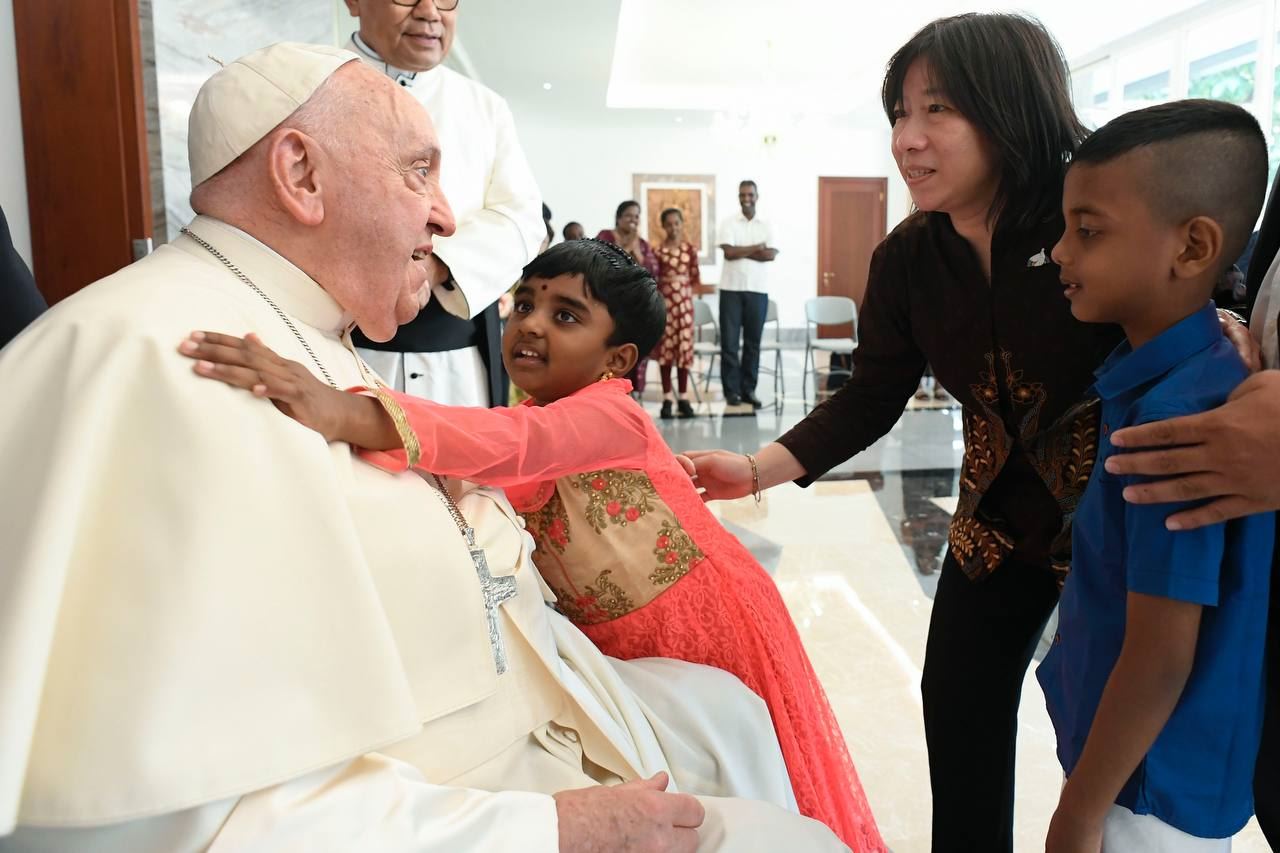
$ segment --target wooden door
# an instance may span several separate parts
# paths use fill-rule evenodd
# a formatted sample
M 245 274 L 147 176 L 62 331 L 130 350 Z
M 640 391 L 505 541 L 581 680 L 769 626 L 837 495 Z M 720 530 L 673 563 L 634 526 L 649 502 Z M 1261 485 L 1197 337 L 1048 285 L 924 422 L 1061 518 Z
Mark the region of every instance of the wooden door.
M 13 0 L 34 277 L 50 305 L 132 262 L 152 233 L 152 225 L 137 0 Z
M 845 296 L 853 299 L 860 309 L 866 288 L 871 254 L 886 235 L 886 208 L 887 178 L 819 177 L 819 231 L 817 296 Z M 851 336 L 850 328 L 838 329 L 824 330 L 824 336 Z

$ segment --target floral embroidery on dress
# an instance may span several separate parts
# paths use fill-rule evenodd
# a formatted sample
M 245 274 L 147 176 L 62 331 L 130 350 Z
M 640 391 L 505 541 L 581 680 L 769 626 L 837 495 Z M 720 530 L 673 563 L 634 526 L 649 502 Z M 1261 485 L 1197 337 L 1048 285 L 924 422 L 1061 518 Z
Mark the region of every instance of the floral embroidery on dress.
M 606 569 L 599 574 L 593 584 L 586 585 L 580 593 L 575 594 L 571 591 L 552 586 L 552 590 L 557 598 L 556 608 L 576 624 L 595 624 L 617 618 L 633 610 L 635 605 L 626 592 L 609 578 L 611 570 Z
M 541 509 L 524 514 L 526 527 L 539 545 L 547 545 L 562 554 L 570 541 L 570 524 L 567 511 L 558 492 L 554 492 Z
M 577 475 L 569 480 L 572 486 L 588 495 L 588 502 L 585 510 L 587 520 L 597 533 L 603 533 L 607 526 L 614 524 L 624 527 L 652 510 L 657 494 L 649 478 L 642 473 L 617 470 L 605 470 Z
M 666 585 L 674 582 L 689 572 L 695 564 L 704 559 L 704 555 L 689 535 L 676 521 L 664 521 L 655 542 L 654 555 L 658 560 L 658 568 L 649 576 L 649 580 L 658 585 Z

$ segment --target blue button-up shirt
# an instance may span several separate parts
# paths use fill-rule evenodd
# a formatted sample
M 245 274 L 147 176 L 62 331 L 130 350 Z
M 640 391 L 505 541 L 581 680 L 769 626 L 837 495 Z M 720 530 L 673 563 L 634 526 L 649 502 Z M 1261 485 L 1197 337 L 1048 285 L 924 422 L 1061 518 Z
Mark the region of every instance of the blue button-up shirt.
M 1137 505 L 1126 503 L 1121 491 L 1137 478 L 1109 475 L 1102 466 L 1113 451 L 1109 434 L 1124 427 L 1206 411 L 1222 404 L 1248 373 L 1239 356 L 1224 336 L 1212 305 L 1207 305 L 1136 350 L 1122 343 L 1097 372 L 1094 391 L 1101 400 L 1101 434 L 1096 465 L 1074 521 L 1072 567 L 1061 596 L 1058 637 L 1037 673 L 1057 735 L 1059 760 L 1070 776 L 1083 750 L 1099 701 L 1123 645 L 1129 591 L 1204 605 L 1193 669 L 1173 714 L 1116 801 L 1138 814 L 1149 814 L 1191 835 L 1212 838 L 1228 837 L 1243 827 L 1253 812 L 1252 779 L 1263 713 L 1263 656 L 1275 522 L 1270 512 L 1181 533 L 1166 530 L 1165 518 L 1190 504 Z

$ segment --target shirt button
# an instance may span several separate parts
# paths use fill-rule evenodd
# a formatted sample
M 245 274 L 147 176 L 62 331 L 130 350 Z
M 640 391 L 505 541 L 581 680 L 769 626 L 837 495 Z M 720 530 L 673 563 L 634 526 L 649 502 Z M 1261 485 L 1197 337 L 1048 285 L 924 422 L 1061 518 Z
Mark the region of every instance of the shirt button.
M 1102 432 L 1104 435 L 1109 434 L 1109 425 L 1103 422 L 1102 427 Z
M 1060 633 L 1056 633 L 1052 644 L 1056 646 L 1061 645 L 1061 637 Z

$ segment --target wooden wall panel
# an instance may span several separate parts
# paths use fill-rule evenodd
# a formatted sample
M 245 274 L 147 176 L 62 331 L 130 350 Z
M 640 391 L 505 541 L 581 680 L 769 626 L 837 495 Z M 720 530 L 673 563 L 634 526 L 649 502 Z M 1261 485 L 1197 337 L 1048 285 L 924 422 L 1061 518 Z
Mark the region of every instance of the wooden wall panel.
M 151 235 L 151 210 L 136 0 L 14 0 L 14 16 L 35 280 L 51 304 L 133 261 L 133 241 Z

